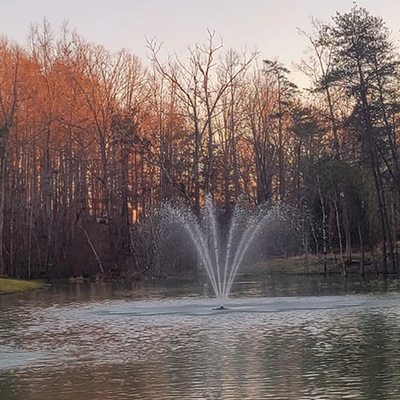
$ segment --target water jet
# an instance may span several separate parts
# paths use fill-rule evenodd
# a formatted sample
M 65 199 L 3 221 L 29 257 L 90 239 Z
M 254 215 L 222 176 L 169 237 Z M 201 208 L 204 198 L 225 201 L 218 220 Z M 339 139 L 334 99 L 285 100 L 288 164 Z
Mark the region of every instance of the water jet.
M 229 224 L 229 228 L 223 236 L 222 230 L 218 223 L 217 208 L 210 196 L 206 196 L 205 205 L 199 218 L 188 206 L 166 203 L 163 208 L 163 214 L 169 222 L 179 225 L 184 229 L 195 246 L 201 263 L 207 274 L 217 300 L 221 306 L 215 309 L 220 310 L 225 309 L 224 305 L 228 298 L 234 281 L 245 255 L 253 241 L 262 231 L 268 223 L 283 216 L 281 206 L 268 207 L 264 203 L 251 211 L 242 206 L 239 202 L 235 207 Z

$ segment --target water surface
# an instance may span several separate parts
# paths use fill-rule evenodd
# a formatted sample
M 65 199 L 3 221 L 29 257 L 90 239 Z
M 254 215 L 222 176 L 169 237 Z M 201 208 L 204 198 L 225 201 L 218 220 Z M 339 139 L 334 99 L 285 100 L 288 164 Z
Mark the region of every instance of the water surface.
M 272 277 L 266 280 L 239 279 L 226 311 L 214 311 L 207 286 L 181 282 L 125 286 L 104 283 L 55 286 L 46 291 L 0 297 L 0 400 L 175 399 L 347 399 L 400 399 L 400 299 L 399 282 L 395 279 L 383 281 L 344 281 L 340 278 L 325 279 L 317 277 Z

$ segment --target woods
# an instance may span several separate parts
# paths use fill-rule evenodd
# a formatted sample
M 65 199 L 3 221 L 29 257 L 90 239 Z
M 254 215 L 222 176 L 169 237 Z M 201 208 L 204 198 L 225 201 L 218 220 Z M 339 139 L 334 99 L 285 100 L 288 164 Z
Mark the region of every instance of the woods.
M 399 272 L 398 249 L 400 188 L 399 127 L 400 108 L 399 53 L 383 20 L 356 5 L 347 13 L 337 13 L 330 23 L 313 22 L 313 32 L 303 32 L 306 54 L 298 66 L 308 77 L 310 88 L 302 91 L 292 82 L 289 69 L 267 55 L 226 49 L 214 32 L 208 32 L 206 42 L 191 46 L 184 57 L 161 58 L 159 43 L 148 41 L 149 62 L 141 62 L 131 51 L 110 52 L 101 46 L 91 44 L 65 26 L 57 37 L 46 21 L 32 28 L 26 49 L 4 39 L 0 43 L 0 275 L 24 277 L 65 277 L 85 274 L 130 272 L 157 275 L 162 268 L 157 260 L 156 217 L 158 207 L 164 200 L 180 198 L 199 213 L 207 193 L 221 206 L 221 215 L 228 215 L 240 195 L 252 206 L 265 202 L 290 204 L 300 217 L 292 228 L 298 237 L 298 243 L 290 245 L 290 254 L 319 254 L 324 273 L 331 253 L 344 273 L 356 254 L 361 274 L 368 262 L 374 262 L 381 273 Z

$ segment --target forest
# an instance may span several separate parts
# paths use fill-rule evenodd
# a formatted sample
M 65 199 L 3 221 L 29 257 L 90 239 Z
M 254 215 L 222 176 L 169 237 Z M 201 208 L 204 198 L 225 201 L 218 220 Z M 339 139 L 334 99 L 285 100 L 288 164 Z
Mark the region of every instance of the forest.
M 355 4 L 347 13 L 336 13 L 329 22 L 313 21 L 311 32 L 299 31 L 304 39 L 304 56 L 294 67 L 284 65 L 272 55 L 226 49 L 216 33 L 207 31 L 204 43 L 190 45 L 185 56 L 160 57 L 161 44 L 150 39 L 147 43 L 149 60 L 140 60 L 130 51 L 111 52 L 101 46 L 90 43 L 64 25 L 57 36 L 47 21 L 31 27 L 27 46 L 21 46 L 3 37 L 0 42 L 0 275 L 34 278 L 41 277 L 56 278 L 94 274 L 152 276 L 167 275 L 174 253 L 159 259 L 163 232 L 157 224 L 158 209 L 163 202 L 174 199 L 183 202 L 199 213 L 206 195 L 210 195 L 221 210 L 221 218 L 228 216 L 240 197 L 252 208 L 264 202 L 289 204 L 297 212 L 290 230 L 294 233 L 281 238 L 287 250 L 273 249 L 274 256 L 313 254 L 319 258 L 322 273 L 332 255 L 343 273 L 357 258 L 361 274 L 367 264 L 373 262 L 380 273 L 399 273 L 398 240 L 400 225 L 400 78 L 399 51 L 384 21 Z M 309 87 L 301 90 L 292 81 L 289 67 L 303 72 Z

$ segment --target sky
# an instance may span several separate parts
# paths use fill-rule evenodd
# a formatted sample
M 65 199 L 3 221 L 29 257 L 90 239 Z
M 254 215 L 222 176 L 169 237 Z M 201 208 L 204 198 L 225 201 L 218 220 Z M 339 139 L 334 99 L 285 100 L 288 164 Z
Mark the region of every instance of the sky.
M 41 23 L 45 16 L 56 33 L 64 21 L 68 21 L 70 28 L 75 29 L 88 41 L 104 45 L 108 50 L 131 49 L 145 64 L 147 59 L 146 38 L 153 39 L 163 43 L 163 55 L 176 53 L 183 58 L 188 45 L 204 42 L 207 38 L 207 29 L 214 31 L 217 38 L 222 38 L 226 49 L 233 48 L 239 50 L 256 48 L 263 59 L 278 59 L 293 70 L 293 64 L 300 61 L 307 46 L 306 39 L 299 34 L 297 27 L 309 32 L 311 28 L 311 16 L 327 22 L 336 11 L 343 12 L 348 11 L 353 4 L 353 0 L 184 0 L 0 0 L 0 33 L 21 44 L 25 44 L 31 23 Z M 383 17 L 392 33 L 396 42 L 400 42 L 400 0 L 360 0 L 356 3 L 366 8 L 375 15 Z M 301 80 L 300 73 L 294 72 L 294 79 Z

